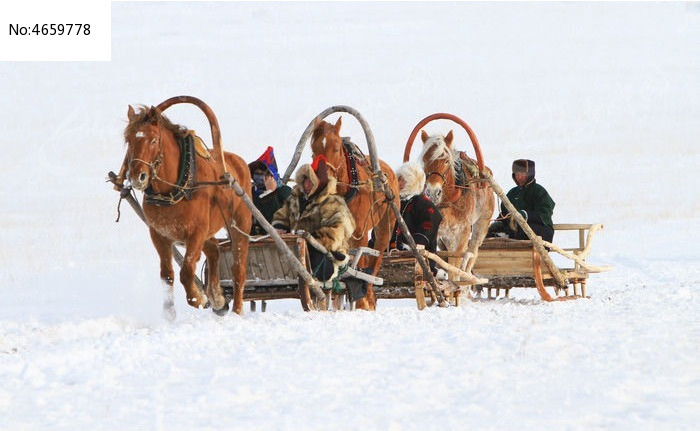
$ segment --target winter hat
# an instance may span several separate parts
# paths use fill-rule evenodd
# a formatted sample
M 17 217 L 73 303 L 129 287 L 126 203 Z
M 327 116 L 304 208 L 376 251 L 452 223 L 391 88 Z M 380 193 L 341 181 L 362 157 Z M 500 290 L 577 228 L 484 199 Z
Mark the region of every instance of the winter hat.
M 329 178 L 328 177 L 325 159 L 324 155 L 319 155 L 313 160 L 312 164 L 304 164 L 297 170 L 295 178 L 298 187 L 301 189 L 304 179 L 307 178 L 311 181 L 312 185 L 310 196 L 315 194 L 324 188 L 328 183 Z
M 328 183 L 329 178 L 328 176 L 327 163 L 326 159 L 324 155 L 318 155 L 313 161 L 311 165 L 312 169 L 316 173 L 318 180 L 318 186 L 316 190 L 319 191 L 323 189 Z
M 523 172 L 527 174 L 527 179 L 526 183 L 531 182 L 535 177 L 535 162 L 531 160 L 527 159 L 518 159 L 513 162 L 512 167 L 512 176 L 515 181 L 515 173 Z
M 279 175 L 275 157 L 274 154 L 273 147 L 268 146 L 265 152 L 255 161 L 248 164 L 252 176 L 254 171 L 258 169 L 266 170 L 270 172 L 273 176 L 276 182 L 279 182 Z
M 407 162 L 400 166 L 397 171 L 397 177 L 402 177 L 405 181 L 405 186 L 400 192 L 401 199 L 406 199 L 419 194 L 423 192 L 425 184 L 425 174 L 422 168 L 417 163 L 411 162 Z

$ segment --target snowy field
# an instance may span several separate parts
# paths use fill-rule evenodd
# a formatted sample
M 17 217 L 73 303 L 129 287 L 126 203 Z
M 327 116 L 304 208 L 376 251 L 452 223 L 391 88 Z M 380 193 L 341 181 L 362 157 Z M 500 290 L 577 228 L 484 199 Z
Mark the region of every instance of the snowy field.
M 0 430 L 66 429 L 227 430 L 421 430 L 425 429 L 632 430 L 697 429 L 700 418 L 699 322 L 700 252 L 700 149 L 700 5 L 696 3 L 153 3 L 113 2 L 111 63 L 0 63 L 0 149 Z M 468 302 L 458 308 L 417 310 L 413 301 L 382 301 L 375 312 L 303 313 L 297 301 L 270 302 L 268 312 L 217 317 L 209 311 L 187 308 L 182 287 L 176 287 L 177 321 L 162 321 L 158 262 L 145 227 L 126 204 L 116 224 L 117 193 L 103 180 L 108 170 L 118 170 L 125 150 L 122 137 L 128 103 L 154 105 L 181 93 L 201 98 L 215 110 L 221 124 L 225 148 L 252 160 L 271 144 L 284 171 L 299 137 L 313 116 L 334 104 L 356 107 L 372 125 L 381 158 L 398 167 L 408 133 L 420 119 L 435 112 L 449 112 L 464 118 L 478 135 L 486 160 L 502 187 L 510 188 L 510 162 L 523 156 L 537 161 L 537 176 L 556 201 L 555 223 L 605 223 L 594 243 L 590 263 L 613 265 L 614 271 L 592 276 L 587 289 L 591 299 L 552 304 L 541 302 L 534 291 L 521 290 L 508 300 Z M 207 123 L 194 106 L 169 109 L 170 119 L 196 129 L 209 141 Z M 357 122 L 344 116 L 344 133 L 364 145 Z M 449 124 L 434 123 L 427 132 L 447 132 Z M 467 148 L 465 132 L 456 131 L 462 148 Z

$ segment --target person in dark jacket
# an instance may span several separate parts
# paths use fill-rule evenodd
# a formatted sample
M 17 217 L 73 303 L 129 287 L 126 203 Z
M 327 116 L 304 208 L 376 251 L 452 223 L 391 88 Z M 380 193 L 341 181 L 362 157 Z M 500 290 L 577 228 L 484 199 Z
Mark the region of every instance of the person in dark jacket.
M 524 218 L 532 230 L 546 241 L 551 242 L 554 234 L 552 216 L 555 204 L 546 189 L 535 181 L 535 161 L 519 158 L 512 163 L 512 178 L 517 185 L 507 193 L 507 197 Z M 524 232 L 510 216 L 504 204 L 501 204 L 499 218 L 489 228 L 488 237 L 503 236 L 520 240 L 525 240 L 529 239 Z
M 397 171 L 397 177 L 399 184 L 399 191 L 401 202 L 401 214 L 416 244 L 424 246 L 426 250 L 436 253 L 437 247 L 437 233 L 443 217 L 430 199 L 424 194 L 425 174 L 418 164 L 409 162 L 401 165 Z M 410 250 L 409 245 L 398 223 L 396 222 L 389 245 L 391 249 Z M 431 268 L 433 273 L 437 272 L 434 261 L 430 261 Z M 374 232 L 371 237 L 370 246 L 374 244 Z
M 273 148 L 269 145 L 265 152 L 256 160 L 248 165 L 253 179 L 253 187 L 252 191 L 254 204 L 260 211 L 268 222 L 272 222 L 274 213 L 281 207 L 291 194 L 291 188 L 281 183 L 274 154 Z M 251 229 L 251 235 L 265 235 L 266 232 L 254 217 Z

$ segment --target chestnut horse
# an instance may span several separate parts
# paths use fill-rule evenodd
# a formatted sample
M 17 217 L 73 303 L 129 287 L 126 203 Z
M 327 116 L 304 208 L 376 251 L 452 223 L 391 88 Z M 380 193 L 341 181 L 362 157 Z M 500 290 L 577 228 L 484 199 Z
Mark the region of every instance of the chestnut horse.
M 466 257 L 466 253 L 471 252 L 474 256 L 468 261 L 462 261 L 461 268 L 470 273 L 475 263 L 479 249 L 487 233 L 495 203 L 494 192 L 489 184 L 478 181 L 478 164 L 466 155 L 453 149 L 453 134 L 451 130 L 446 136 L 438 135 L 429 136 L 423 129 L 421 136 L 423 143 L 421 158 L 426 178 L 425 193 L 440 210 L 443 217 L 438 233 L 439 246 L 446 251 L 455 252 Z M 483 167 L 490 175 L 491 171 L 488 167 Z
M 214 234 L 223 227 L 233 225 L 239 229 L 229 229 L 234 251 L 233 275 L 234 281 L 234 312 L 241 314 L 243 307 L 243 290 L 246 277 L 246 265 L 248 250 L 248 237 L 241 232 L 249 232 L 252 220 L 250 211 L 238 196 L 220 182 L 225 170 L 220 160 L 199 154 L 190 147 L 189 158 L 182 156 L 187 150 L 179 145 L 189 134 L 185 127 L 171 123 L 157 108 L 140 107 L 138 113 L 129 105 L 127 116 L 129 122 L 124 132 L 127 148 L 125 164 L 132 187 L 144 192 L 143 210 L 153 244 L 160 258 L 160 275 L 166 287 L 164 310 L 168 317 L 174 317 L 172 247 L 174 243 L 184 243 L 186 250 L 179 276 L 185 290 L 188 304 L 194 307 L 204 307 L 209 303 L 216 312 L 226 311 L 227 304 L 219 284 L 218 268 L 219 250 Z M 250 194 L 251 179 L 247 163 L 236 154 L 222 152 L 229 173 L 240 183 L 246 193 Z M 208 283 L 205 296 L 194 284 L 196 266 L 203 250 L 208 260 Z M 218 124 L 210 109 L 198 105 L 206 114 L 214 132 L 214 124 L 218 132 Z M 191 166 L 184 175 L 188 180 L 182 185 L 183 165 Z M 214 148 L 220 148 L 218 134 L 214 134 Z
M 354 217 L 356 227 L 349 244 L 351 248 L 367 246 L 369 239 L 369 231 L 374 229 L 375 239 L 374 248 L 381 252 L 387 249 L 395 222 L 395 216 L 383 192 L 374 189 L 370 164 L 368 158 L 360 159 L 355 154 L 354 163 L 358 184 L 353 187 L 351 174 L 348 165 L 348 155 L 340 135 L 342 120 L 340 116 L 334 126 L 325 121 L 317 120 L 311 139 L 311 146 L 314 158 L 321 153 L 325 156 L 329 170 L 337 179 L 337 193 L 342 196 L 346 196 L 347 204 Z M 386 184 L 393 190 L 395 204 L 399 207 L 400 203 L 397 178 L 392 169 L 383 161 L 379 160 L 379 166 L 386 179 Z M 357 308 L 372 310 L 376 309 L 376 299 L 372 287 L 368 286 L 366 297 L 357 301 Z M 362 266 L 366 268 L 372 267 L 372 274 L 376 275 L 381 264 L 382 254 L 373 259 L 373 264 L 369 265 L 363 262 Z M 354 194 L 352 198 L 348 197 L 348 193 Z

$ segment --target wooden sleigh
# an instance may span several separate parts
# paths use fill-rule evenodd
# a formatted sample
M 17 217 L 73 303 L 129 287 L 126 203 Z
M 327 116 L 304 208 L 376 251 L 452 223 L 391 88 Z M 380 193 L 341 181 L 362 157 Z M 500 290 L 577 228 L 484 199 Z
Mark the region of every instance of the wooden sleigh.
M 377 251 L 369 248 L 352 249 L 350 253 L 352 258 L 340 279 L 340 292 L 334 292 L 329 289 L 324 289 L 325 301 L 317 301 L 310 292 L 311 286 L 298 276 L 294 268 L 269 237 L 250 242 L 247 266 L 247 278 L 244 290 L 244 301 L 250 301 L 252 311 L 257 310 L 256 301 L 261 301 L 262 306 L 261 311 L 265 311 L 267 301 L 279 299 L 299 299 L 304 310 L 331 310 L 354 309 L 353 303 L 346 289 L 343 280 L 353 276 L 373 284 L 377 297 L 383 299 L 416 298 L 419 310 L 441 302 L 426 279 L 419 263 L 411 251 L 394 251 L 385 255 L 379 274 L 375 277 L 356 270 L 357 263 L 363 254 L 373 255 Z M 315 247 L 325 253 L 325 249 L 306 233 L 300 234 L 282 234 L 281 237 L 306 269 L 311 272 L 308 253 L 309 247 Z M 221 238 L 220 245 L 219 277 L 226 296 L 233 295 L 233 285 L 231 269 L 232 254 L 229 241 Z M 446 300 L 458 305 L 462 286 L 472 285 L 465 282 L 458 283 L 440 279 L 437 284 Z M 443 268 L 456 274 L 460 270 L 435 256 L 419 248 L 425 259 L 436 259 Z
M 478 257 L 473 270 L 474 274 L 487 279 L 485 283 L 473 285 L 473 293 L 482 296 L 483 292 L 488 292 L 487 298 L 491 299 L 499 297 L 501 290 L 505 290 L 505 297 L 509 297 L 511 288 L 536 288 L 542 300 L 551 301 L 586 297 L 586 283 L 590 274 L 608 271 L 611 267 L 590 265 L 586 260 L 590 253 L 594 234 L 604 227 L 600 224 L 554 224 L 555 232 L 578 231 L 578 245 L 570 248 L 561 248 L 551 243 L 546 243 L 550 254 L 558 254 L 570 259 L 571 265 L 556 268 L 569 284 L 564 288 L 560 288 L 549 268 L 542 264 L 542 260 L 532 241 L 528 240 L 523 241 L 504 238 L 487 238 L 479 249 Z M 384 285 L 376 289 L 377 297 L 384 299 L 415 298 L 420 309 L 435 303 L 435 297 L 425 282 L 422 271 L 411 254 L 407 252 L 394 252 L 384 256 L 384 263 L 379 273 L 384 280 Z M 464 282 L 440 281 L 445 296 L 452 304 L 459 305 L 461 296 L 473 294 L 467 289 L 470 285 Z M 446 252 L 437 252 L 444 261 L 451 261 L 459 257 Z M 546 288 L 554 288 L 554 294 L 550 294 Z
M 550 256 L 558 254 L 570 260 L 570 265 L 555 268 L 568 283 L 563 287 L 558 284 L 551 269 L 544 264 L 532 240 L 516 240 L 504 238 L 487 238 L 480 248 L 479 255 L 474 268 L 475 273 L 490 280 L 489 282 L 477 287 L 476 290 L 480 297 L 485 289 L 488 293 L 488 298 L 498 297 L 502 288 L 508 298 L 512 288 L 536 288 L 542 299 L 546 301 L 586 297 L 586 284 L 589 274 L 607 271 L 611 267 L 595 266 L 585 261 L 590 253 L 594 234 L 603 228 L 603 224 L 554 224 L 555 238 L 564 231 L 578 231 L 578 245 L 570 248 L 561 248 L 552 243 L 544 242 Z M 554 287 L 554 295 L 550 294 L 545 287 Z
M 375 250 L 367 248 L 354 249 L 350 251 L 352 258 L 340 278 L 340 292 L 321 288 L 317 281 L 313 286 L 299 276 L 294 266 L 290 264 L 288 256 L 280 252 L 277 245 L 270 237 L 259 237 L 250 242 L 247 264 L 247 276 L 244 292 L 244 301 L 250 301 L 252 312 L 256 309 L 256 301 L 262 301 L 261 312 L 266 310 L 266 301 L 278 299 L 299 299 L 304 310 L 355 309 L 346 291 L 343 279 L 354 277 L 373 283 L 376 287 L 384 283 L 382 279 L 357 271 L 356 267 L 363 254 L 374 254 Z M 315 247 L 324 254 L 328 252 L 306 232 L 295 234 L 282 234 L 281 237 L 289 249 L 293 251 L 295 257 L 310 274 L 309 247 Z M 233 292 L 231 265 L 233 257 L 230 241 L 221 238 L 219 245 L 220 250 L 219 271 L 220 283 L 226 296 L 231 296 Z M 324 291 L 325 299 L 319 300 L 312 295 L 311 290 L 315 287 Z

